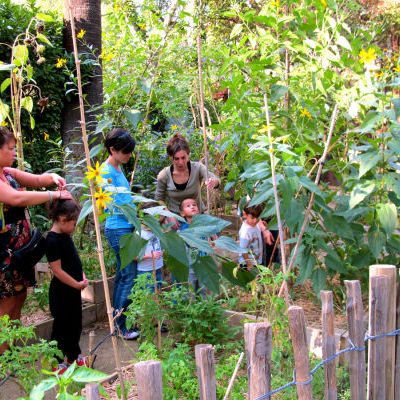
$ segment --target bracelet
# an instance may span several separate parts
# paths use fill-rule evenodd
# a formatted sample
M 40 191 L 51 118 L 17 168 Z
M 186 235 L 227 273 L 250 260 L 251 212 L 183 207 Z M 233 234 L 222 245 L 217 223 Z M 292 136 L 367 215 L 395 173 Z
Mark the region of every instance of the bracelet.
M 49 195 L 49 201 L 52 201 L 53 197 L 52 192 L 51 191 L 47 191 L 47 192 Z

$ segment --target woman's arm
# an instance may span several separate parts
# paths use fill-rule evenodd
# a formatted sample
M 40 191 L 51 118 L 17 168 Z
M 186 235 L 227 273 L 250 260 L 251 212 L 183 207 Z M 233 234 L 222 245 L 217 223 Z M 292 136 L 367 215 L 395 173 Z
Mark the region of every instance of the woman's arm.
M 166 197 L 167 187 L 167 177 L 164 170 L 163 170 L 158 174 L 157 179 L 157 185 L 155 195 L 155 200 L 165 202 L 167 195 Z
M 218 187 L 220 183 L 220 179 L 213 173 L 210 171 L 208 171 L 208 181 L 206 181 L 207 171 L 206 166 L 199 162 L 200 176 L 200 178 L 204 181 L 206 185 L 209 189 L 213 189 Z
M 30 187 L 35 188 L 42 187 L 46 187 L 50 186 L 54 184 L 61 190 L 65 189 L 66 185 L 65 179 L 55 173 L 46 173 L 39 175 L 29 173 L 12 168 L 5 168 L 6 172 L 10 173 L 19 184 L 25 187 Z
M 72 195 L 66 190 L 60 191 L 45 191 L 41 192 L 37 191 L 23 191 L 17 190 L 11 187 L 6 183 L 0 180 L 0 202 L 11 206 L 15 206 L 19 207 L 35 205 L 41 204 L 46 202 L 52 199 L 73 199 Z
M 53 275 L 63 283 L 78 290 L 83 290 L 88 284 L 88 282 L 86 278 L 79 282 L 72 277 L 62 269 L 61 265 L 61 261 L 60 259 L 49 263 L 53 273 Z

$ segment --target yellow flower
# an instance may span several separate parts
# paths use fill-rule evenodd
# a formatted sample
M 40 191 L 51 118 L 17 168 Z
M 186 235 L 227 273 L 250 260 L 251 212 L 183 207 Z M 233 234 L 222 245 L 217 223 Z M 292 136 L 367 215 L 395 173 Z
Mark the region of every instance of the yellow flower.
M 300 110 L 300 116 L 304 116 L 311 120 L 312 118 L 310 112 L 306 109 L 308 108 L 303 108 L 305 109 Z
M 172 125 L 171 128 L 172 132 L 173 131 L 178 129 L 178 126 L 176 125 Z
M 77 34 L 77 38 L 82 39 L 86 33 L 86 30 L 82 29 L 81 29 L 79 33 Z
M 325 6 L 323 7 L 327 7 L 327 3 L 326 0 L 321 0 L 321 3 Z
M 375 49 L 371 48 L 369 48 L 368 51 L 365 51 L 364 49 L 360 51 L 359 55 L 361 64 L 362 63 L 369 63 L 376 59 Z
M 107 62 L 111 61 L 114 57 L 115 56 L 114 53 L 110 53 L 106 55 L 103 58 L 104 61 Z
M 273 153 L 275 151 L 271 148 L 267 151 L 269 151 L 269 153 Z
M 91 180 L 95 179 L 97 183 L 102 183 L 103 181 L 101 175 L 107 174 L 110 172 L 101 172 L 101 169 L 105 166 L 103 165 L 100 166 L 98 161 L 96 162 L 96 166 L 97 167 L 93 168 L 90 166 L 88 167 L 90 171 L 86 172 L 87 179 Z
M 276 127 L 272 124 L 268 124 L 270 125 L 263 125 L 263 127 L 258 130 L 258 133 L 262 134 L 267 133 L 270 131 L 274 130 L 275 128 Z
M 258 135 L 257 134 L 253 134 L 252 137 L 252 139 L 257 139 L 258 137 Z
M 99 188 L 97 192 L 95 194 L 96 201 L 96 205 L 98 209 L 105 208 L 107 203 L 110 203 L 112 199 L 112 195 L 110 192 L 104 191 L 103 192 L 102 188 Z
M 282 142 L 284 145 L 289 138 L 289 136 L 284 136 L 282 140 Z
M 394 71 L 400 73 L 400 66 L 397 66 L 393 68 Z
M 375 77 L 382 77 L 384 75 L 383 71 L 382 71 L 375 73 Z
M 276 1 L 272 1 L 271 4 L 271 5 L 275 7 L 279 7 L 280 5 L 280 1 L 278 0 L 274 0 Z
M 7 126 L 8 125 L 6 121 L 2 121 L 0 124 L 0 126 Z
M 60 59 L 57 59 L 57 63 L 55 64 L 56 68 L 61 68 L 67 63 L 67 59 L 62 58 L 58 58 Z
M 48 140 L 49 138 L 49 134 L 45 132 L 43 132 L 44 140 Z

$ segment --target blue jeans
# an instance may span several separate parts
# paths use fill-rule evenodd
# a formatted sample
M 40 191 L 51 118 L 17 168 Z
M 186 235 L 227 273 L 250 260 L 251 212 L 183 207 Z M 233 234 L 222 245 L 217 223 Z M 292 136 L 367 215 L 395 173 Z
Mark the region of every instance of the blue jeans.
M 128 265 L 121 269 L 120 248 L 120 238 L 125 235 L 133 232 L 133 229 L 129 228 L 121 228 L 119 229 L 105 229 L 105 236 L 107 241 L 113 250 L 116 256 L 116 270 L 114 283 L 113 304 L 114 310 L 126 310 L 131 301 L 128 298 L 131 292 L 137 277 L 137 261 L 133 260 Z M 126 332 L 126 317 L 123 313 L 116 321 L 117 326 L 122 333 Z
M 157 288 L 160 289 L 161 287 L 161 283 L 163 279 L 162 276 L 161 269 L 157 269 L 159 270 L 156 270 L 156 274 Z M 152 276 L 153 278 L 153 272 L 151 271 L 137 271 L 137 276 L 145 274 L 148 274 Z M 149 288 L 151 292 L 154 292 L 154 284 L 153 282 L 150 284 L 146 284 L 146 288 Z

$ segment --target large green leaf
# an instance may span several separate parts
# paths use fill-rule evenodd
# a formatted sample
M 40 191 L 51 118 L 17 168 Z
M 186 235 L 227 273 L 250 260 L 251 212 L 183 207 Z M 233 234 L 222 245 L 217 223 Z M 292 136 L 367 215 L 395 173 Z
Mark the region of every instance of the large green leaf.
M 131 110 L 126 110 L 124 111 L 125 115 L 132 125 L 134 129 L 136 129 L 138 124 L 143 117 L 144 117 L 144 113 L 143 113 L 138 110 L 133 109 Z
M 170 218 L 174 218 L 182 222 L 186 222 L 184 221 L 186 220 L 179 215 L 171 212 L 172 211 L 167 210 L 165 206 L 157 206 L 149 208 L 143 210 L 144 213 L 152 215 L 160 215 L 165 216 Z
M 376 166 L 377 163 L 382 159 L 382 155 L 378 152 L 380 151 L 374 149 L 373 151 L 370 151 L 360 156 L 360 165 L 359 178 L 360 178 L 371 169 Z
M 315 270 L 314 270 L 311 276 L 311 282 L 314 290 L 318 297 L 319 297 L 319 292 L 324 289 L 325 285 L 326 285 L 327 273 L 325 269 L 319 268 Z
M 76 370 L 72 376 L 72 380 L 76 382 L 87 383 L 99 382 L 99 381 L 104 379 L 108 377 L 108 375 L 100 371 L 85 367 L 81 367 Z
M 43 380 L 33 388 L 29 396 L 29 400 L 42 400 L 44 396 L 44 393 L 57 385 L 58 383 L 57 379 L 55 377 L 51 377 Z
M 221 231 L 225 228 L 231 224 L 230 222 L 217 218 L 207 214 L 199 214 L 194 216 L 190 225 L 185 231 L 192 235 L 195 235 L 201 237 L 209 237 Z
M 330 254 L 328 254 L 324 259 L 324 261 L 328 270 L 332 270 L 341 273 L 346 273 L 346 269 L 343 261 L 336 257 L 334 257 Z
M 214 252 L 207 240 L 202 239 L 201 237 L 189 231 L 189 229 L 185 229 L 178 232 L 178 235 L 190 246 L 198 249 L 209 254 L 214 254 Z
M 386 235 L 378 228 L 380 227 L 371 227 L 369 231 L 368 232 L 368 244 L 371 251 L 375 258 L 377 260 L 386 242 Z
M 50 22 L 54 21 L 53 17 L 49 15 L 42 13 L 37 13 L 35 16 L 36 19 L 46 22 Z
M 208 288 L 215 293 L 219 293 L 219 277 L 218 268 L 214 260 L 211 256 L 206 256 L 204 257 L 198 257 L 192 267 L 196 275 L 200 282 L 201 282 Z
M 135 232 L 122 236 L 120 240 L 120 249 L 121 265 L 121 269 L 125 267 L 133 260 L 138 258 L 140 253 L 147 243 L 147 240 L 144 239 Z
M 335 215 L 328 215 L 324 216 L 324 224 L 327 230 L 333 233 L 338 235 L 340 237 L 352 240 L 354 239 L 353 233 L 351 228 L 349 224 L 344 217 Z
M 310 191 L 315 193 L 321 196 L 323 196 L 322 192 L 321 191 L 318 186 L 312 180 L 306 176 L 300 176 L 299 180 L 301 185 Z
M 16 65 L 12 63 L 13 64 L 0 63 L 0 71 L 10 71 L 14 69 L 15 67 L 16 69 Z
M 130 224 L 132 224 L 138 232 L 140 235 L 141 229 L 141 223 L 137 215 L 137 208 L 130 204 L 125 204 L 123 205 L 116 205 L 116 206 L 125 216 Z
M 81 209 L 77 222 L 78 225 L 85 217 L 93 212 L 92 202 L 91 199 L 87 199 Z
M 164 262 L 167 268 L 179 282 L 187 282 L 188 280 L 189 267 L 183 263 L 179 262 L 179 260 L 174 257 L 172 257 L 169 253 L 165 252 L 163 256 Z
M 222 275 L 234 285 L 238 285 L 244 287 L 255 278 L 255 275 L 251 272 L 239 267 L 238 264 L 232 261 L 222 261 Z
M 393 232 L 397 226 L 398 221 L 397 210 L 396 206 L 391 203 L 385 203 L 383 204 L 381 203 L 377 205 L 377 214 L 381 224 L 387 235 L 390 236 Z
M 164 250 L 168 252 L 170 256 L 174 258 L 187 267 L 189 265 L 186 250 L 186 246 L 184 240 L 174 231 L 164 232 L 164 241 L 163 246 Z
M 289 90 L 287 86 L 285 86 L 273 84 L 271 87 L 270 103 L 273 103 L 281 99 L 288 91 Z
M 271 173 L 270 165 L 266 162 L 262 162 L 262 163 L 253 164 L 242 173 L 241 178 L 263 179 L 264 178 L 268 177 Z
M 41 33 L 37 33 L 36 36 L 36 38 L 52 47 L 53 47 L 50 41 L 46 36 Z
M 223 236 L 219 236 L 214 242 L 216 248 L 219 248 L 227 250 L 231 252 L 238 253 L 244 253 L 248 252 L 248 249 L 241 248 L 231 237 Z
M 312 256 L 310 252 L 306 254 L 305 254 L 301 257 L 300 264 L 299 282 L 305 282 L 312 274 L 313 269 L 316 263 L 316 259 Z
M 157 218 L 156 219 L 153 215 L 147 214 L 148 215 L 144 215 L 142 220 L 143 220 L 144 225 L 145 225 L 150 228 L 150 229 L 159 239 L 164 245 L 166 244 L 164 236 L 164 233 Z
M 271 187 L 270 189 L 264 190 L 257 191 L 257 192 L 253 198 L 251 200 L 249 204 L 249 206 L 252 206 L 260 204 L 266 201 L 272 197 L 273 195 L 273 188 Z
M 6 78 L 1 84 L 0 89 L 1 92 L 3 92 L 7 89 L 11 82 L 11 79 L 10 78 Z M 1 67 L 1 63 L 0 65 Z
M 352 265 L 360 269 L 364 269 L 365 268 L 372 264 L 375 260 L 368 246 L 365 245 L 358 249 L 357 253 L 352 256 L 350 261 L 351 265 Z
M 350 209 L 355 207 L 355 206 L 361 202 L 369 195 L 373 192 L 375 188 L 375 184 L 374 183 L 366 182 L 362 182 L 355 185 L 351 193 L 350 198 L 349 205 Z
M 22 64 L 25 64 L 28 58 L 29 54 L 29 53 L 28 49 L 26 45 L 22 45 L 18 44 L 20 45 L 15 46 L 13 50 L 13 61 L 18 61 Z
M 32 97 L 28 96 L 21 98 L 21 106 L 26 109 L 29 113 L 31 113 L 33 109 L 33 101 Z
M 383 116 L 380 112 L 374 111 L 369 111 L 361 125 L 362 126 L 356 130 L 362 133 L 367 133 L 373 131 L 376 125 L 381 122 L 381 120 Z
M 0 123 L 6 120 L 7 117 L 9 113 L 9 106 L 1 101 L 1 98 L 0 100 Z

